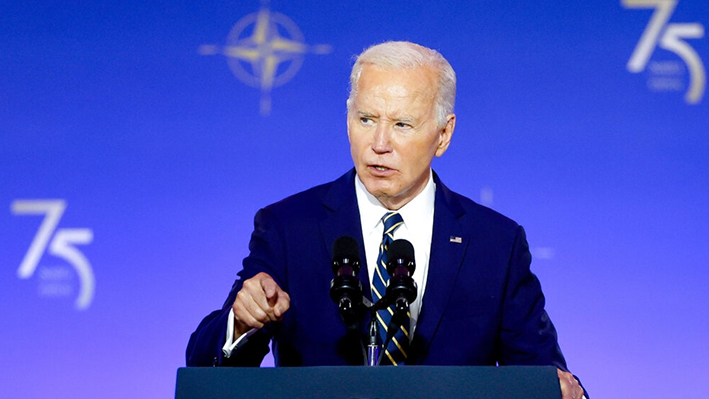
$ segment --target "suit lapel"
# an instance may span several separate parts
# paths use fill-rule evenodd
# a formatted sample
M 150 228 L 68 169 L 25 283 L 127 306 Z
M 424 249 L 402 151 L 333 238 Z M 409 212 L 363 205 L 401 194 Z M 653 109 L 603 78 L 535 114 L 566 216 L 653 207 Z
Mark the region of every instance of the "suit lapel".
M 359 244 L 359 250 L 361 261 L 361 269 L 358 277 L 362 283 L 364 296 L 371 300 L 371 291 L 365 254 L 359 210 L 357 203 L 354 184 L 355 172 L 354 168 L 333 183 L 322 201 L 325 209 L 325 216 L 320 225 L 323 241 L 329 252 L 335 240 L 342 236 L 352 236 Z
M 440 323 L 444 311 L 447 305 L 470 240 L 470 231 L 460 222 L 460 218 L 465 212 L 453 193 L 443 185 L 434 172 L 434 179 L 436 186 L 434 221 L 428 274 L 421 314 L 419 318 L 412 347 L 415 358 L 412 362 L 419 363 L 426 357 L 428 349 Z

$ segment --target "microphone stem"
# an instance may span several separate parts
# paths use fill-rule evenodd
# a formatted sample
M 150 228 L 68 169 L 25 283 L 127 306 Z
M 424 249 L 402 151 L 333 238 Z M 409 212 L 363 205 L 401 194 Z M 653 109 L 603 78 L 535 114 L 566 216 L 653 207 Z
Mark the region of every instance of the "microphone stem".
M 376 311 L 373 311 L 372 319 L 370 322 L 368 338 L 368 366 L 377 366 L 378 361 L 379 357 L 379 351 L 380 349 L 377 343 L 378 336 L 379 334 L 378 329 L 378 325 L 376 319 Z

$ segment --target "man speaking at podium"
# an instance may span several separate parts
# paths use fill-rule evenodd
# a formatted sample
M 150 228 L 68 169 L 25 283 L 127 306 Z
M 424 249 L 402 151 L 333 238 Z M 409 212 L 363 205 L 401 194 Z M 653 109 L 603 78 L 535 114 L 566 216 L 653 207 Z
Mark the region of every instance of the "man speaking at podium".
M 336 305 L 330 300 L 329 291 L 332 277 L 330 248 L 340 236 L 354 237 L 364 258 L 360 279 L 366 301 L 376 301 L 381 295 L 376 288 L 390 278 L 376 266 L 382 262 L 384 239 L 407 239 L 414 246 L 416 268 L 412 276 L 418 287 L 418 296 L 410 305 L 410 318 L 402 327 L 404 333 L 381 363 L 423 365 L 556 365 L 564 399 L 581 398 L 585 392 L 568 369 L 557 342 L 556 332 L 544 308 L 544 298 L 537 278 L 530 270 L 531 257 L 523 228 L 513 221 L 448 189 L 431 168 L 432 159 L 443 155 L 450 144 L 457 119 L 453 112 L 456 90 L 456 75 L 449 63 L 436 51 L 408 42 L 388 42 L 368 48 L 357 59 L 350 77 L 350 93 L 347 103 L 347 129 L 354 168 L 335 181 L 309 189 L 264 208 L 257 212 L 247 258 L 223 308 L 208 315 L 192 335 L 186 352 L 187 366 L 258 366 L 268 350 L 268 342 L 272 339 L 276 366 L 352 365 L 365 363 L 360 344 L 343 323 Z M 365 323 L 357 329 L 366 334 Z

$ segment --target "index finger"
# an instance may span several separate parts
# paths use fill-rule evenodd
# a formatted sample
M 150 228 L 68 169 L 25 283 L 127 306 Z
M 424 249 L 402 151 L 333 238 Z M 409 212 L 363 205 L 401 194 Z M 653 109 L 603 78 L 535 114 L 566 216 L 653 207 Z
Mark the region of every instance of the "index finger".
M 261 287 L 267 299 L 270 306 L 272 306 L 277 298 L 278 291 L 280 287 L 278 285 L 272 277 L 265 275 L 260 280 Z

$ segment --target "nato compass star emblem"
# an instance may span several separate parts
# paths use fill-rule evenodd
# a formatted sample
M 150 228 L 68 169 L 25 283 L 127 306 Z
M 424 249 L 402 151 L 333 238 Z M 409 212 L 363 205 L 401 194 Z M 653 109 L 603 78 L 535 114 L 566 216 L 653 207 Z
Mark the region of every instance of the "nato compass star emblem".
M 198 51 L 203 55 L 224 55 L 233 74 L 243 83 L 261 89 L 260 112 L 263 117 L 271 113 L 271 90 L 288 82 L 299 70 L 307 53 L 320 54 L 329 54 L 333 48 L 329 45 L 307 45 L 299 28 L 291 19 L 282 14 L 270 11 L 267 7 L 262 7 L 258 12 L 247 15 L 238 21 L 232 28 L 227 38 L 226 45 L 201 45 Z

